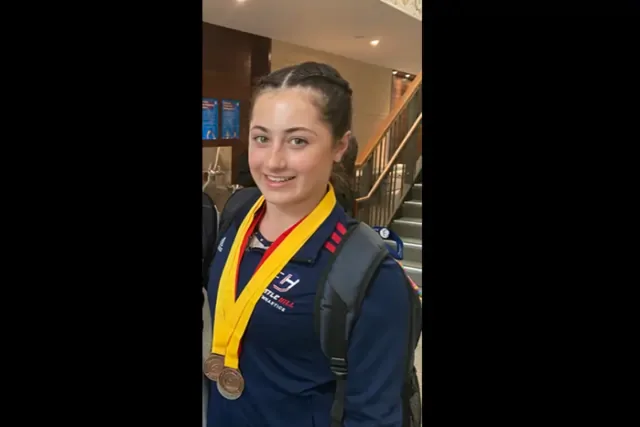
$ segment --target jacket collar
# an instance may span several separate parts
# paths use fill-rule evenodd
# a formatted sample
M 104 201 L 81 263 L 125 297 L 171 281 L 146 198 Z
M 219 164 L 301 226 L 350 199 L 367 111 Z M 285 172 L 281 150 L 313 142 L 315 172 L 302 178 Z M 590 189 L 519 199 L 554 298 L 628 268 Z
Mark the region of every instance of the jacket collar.
M 334 208 L 327 218 L 293 257 L 291 261 L 308 264 L 314 264 L 323 249 L 327 243 L 336 247 L 339 242 L 340 236 L 344 234 L 349 219 L 342 207 L 337 202 Z M 233 219 L 233 223 L 236 229 L 239 229 L 241 223 L 252 206 L 248 206 Z

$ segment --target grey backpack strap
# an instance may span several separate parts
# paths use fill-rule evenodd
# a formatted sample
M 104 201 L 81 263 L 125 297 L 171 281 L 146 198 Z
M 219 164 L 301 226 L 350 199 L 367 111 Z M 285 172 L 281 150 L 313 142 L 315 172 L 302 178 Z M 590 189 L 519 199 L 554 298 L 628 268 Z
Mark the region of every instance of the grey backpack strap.
M 239 190 L 233 193 L 228 199 L 220 215 L 219 226 L 217 233 L 218 237 L 217 245 L 228 229 L 233 221 L 237 219 L 237 213 L 244 211 L 248 211 L 253 204 L 260 198 L 261 194 L 260 190 L 256 187 L 247 187 Z
M 203 286 L 207 288 L 209 278 L 208 274 L 216 251 L 216 247 L 239 212 L 249 209 L 259 198 L 261 194 L 257 188 L 253 187 L 240 190 L 232 194 L 227 201 L 219 218 L 215 206 L 209 196 L 203 193 L 203 259 L 202 264 L 203 270 L 202 274 L 203 282 Z M 208 231 L 205 231 L 205 224 L 210 224 Z
M 315 313 L 315 326 L 320 338 L 322 350 L 329 359 L 332 372 L 336 377 L 336 390 L 331 413 L 332 427 L 342 427 L 348 368 L 347 354 L 350 335 L 370 282 L 382 262 L 389 254 L 384 242 L 377 233 L 364 223 L 358 223 L 348 229 L 332 258 L 317 291 Z

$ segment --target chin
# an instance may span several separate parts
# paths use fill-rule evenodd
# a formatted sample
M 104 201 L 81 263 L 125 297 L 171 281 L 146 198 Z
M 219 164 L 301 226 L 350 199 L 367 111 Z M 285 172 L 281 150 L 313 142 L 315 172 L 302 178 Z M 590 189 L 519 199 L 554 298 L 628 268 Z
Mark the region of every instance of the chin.
M 267 191 L 262 193 L 264 196 L 266 201 L 273 205 L 280 206 L 285 206 L 297 203 L 296 200 L 292 195 L 284 194 L 267 190 Z
M 259 188 L 266 201 L 272 204 L 277 205 L 285 205 L 295 203 L 297 198 L 297 192 L 285 191 L 280 191 L 272 189 L 265 185 L 258 185 Z

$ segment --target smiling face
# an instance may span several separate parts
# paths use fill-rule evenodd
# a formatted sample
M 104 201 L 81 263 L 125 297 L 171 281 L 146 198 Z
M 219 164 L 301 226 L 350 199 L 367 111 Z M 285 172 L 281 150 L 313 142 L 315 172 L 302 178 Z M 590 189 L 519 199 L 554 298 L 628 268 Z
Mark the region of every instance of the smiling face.
M 285 207 L 308 204 L 316 205 L 325 193 L 334 162 L 339 162 L 347 146 L 348 133 L 338 140 L 334 138 L 330 125 L 323 120 L 320 111 L 322 99 L 319 93 L 309 88 L 294 87 L 264 91 L 256 98 L 251 116 L 249 150 L 249 165 L 252 176 L 268 203 Z

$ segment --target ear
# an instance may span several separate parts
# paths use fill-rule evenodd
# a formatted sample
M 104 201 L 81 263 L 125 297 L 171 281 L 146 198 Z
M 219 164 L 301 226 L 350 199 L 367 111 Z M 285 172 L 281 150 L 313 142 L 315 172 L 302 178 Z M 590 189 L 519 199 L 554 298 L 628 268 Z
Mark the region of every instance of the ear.
M 351 131 L 347 131 L 343 136 L 343 137 L 339 139 L 334 148 L 334 154 L 333 159 L 335 163 L 339 163 L 341 161 L 344 154 L 348 147 L 349 142 L 351 138 Z

